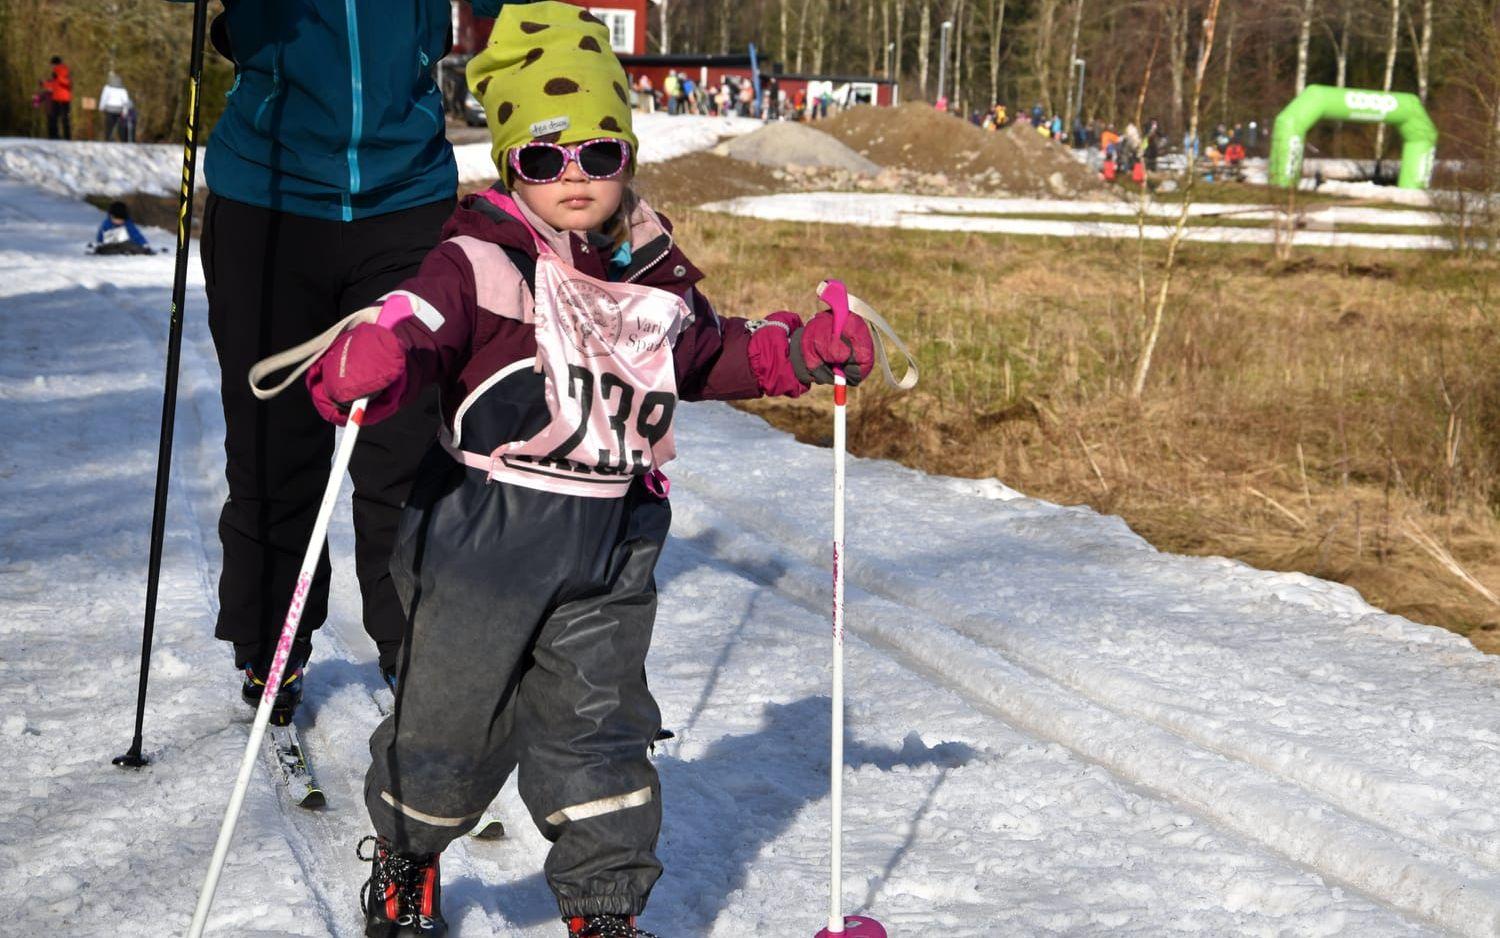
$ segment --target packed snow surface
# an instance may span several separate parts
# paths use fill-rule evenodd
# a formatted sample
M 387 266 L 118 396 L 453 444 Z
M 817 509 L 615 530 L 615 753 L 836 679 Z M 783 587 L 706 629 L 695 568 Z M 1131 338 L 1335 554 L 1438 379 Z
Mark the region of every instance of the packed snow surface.
M 1061 237 L 1094 237 L 1163 240 L 1170 236 L 1173 225 L 1149 224 L 1142 229 L 1129 218 L 1137 213 L 1135 206 L 1117 201 L 1056 201 L 1022 198 L 991 198 L 851 192 L 805 192 L 740 197 L 703 205 L 705 210 L 764 219 L 944 231 L 964 231 Z M 1217 227 L 1190 223 L 1183 236 L 1188 241 L 1269 244 L 1278 236 L 1269 224 L 1276 215 L 1263 207 L 1197 203 L 1190 206 L 1190 218 L 1266 222 L 1268 227 Z M 1297 230 L 1293 239 L 1294 245 L 1388 249 L 1445 250 L 1452 246 L 1448 238 L 1436 234 L 1319 230 Z M 1302 217 L 1314 223 L 1433 227 L 1443 223 L 1440 217 L 1427 212 L 1341 207 L 1325 211 L 1309 209 Z M 1168 203 L 1149 204 L 1147 213 L 1154 218 L 1175 219 L 1181 207 Z M 1029 218 L 1026 214 L 1119 216 L 1121 221 L 1077 220 L 1066 218 Z
M 996 481 L 931 477 L 888 463 L 852 459 L 849 471 L 849 622 L 844 907 L 882 919 L 893 936 L 1188 935 L 1318 936 L 1495 935 L 1500 920 L 1500 666 L 1454 635 L 1376 611 L 1339 584 L 1156 552 L 1115 518 L 1026 498 Z M 212 638 L 219 553 L 215 524 L 224 489 L 218 381 L 196 256 L 192 260 L 164 560 L 145 736 L 149 767 L 124 771 L 108 764 L 130 741 L 172 265 L 171 257 L 89 258 L 77 252 L 98 213 L 10 179 L 0 185 L 0 691 L 0 890 L 13 898 L 4 933 L 95 936 L 183 933 L 250 726 L 227 649 Z M 674 535 L 658 571 L 662 598 L 649 670 L 674 740 L 657 751 L 666 815 L 659 852 L 667 868 L 641 924 L 670 938 L 812 935 L 827 914 L 830 457 L 722 404 L 683 406 L 673 478 Z M 330 541 L 336 572 L 329 622 L 320 632 L 300 721 L 330 804 L 317 813 L 286 805 L 258 767 L 210 921 L 211 935 L 359 935 L 357 840 L 369 830 L 359 794 L 382 689 L 360 621 L 346 494 Z M 457 937 L 561 938 L 554 905 L 539 874 L 546 846 L 509 787 L 498 803 L 510 833 L 498 842 L 459 841 L 444 857 L 445 903 Z

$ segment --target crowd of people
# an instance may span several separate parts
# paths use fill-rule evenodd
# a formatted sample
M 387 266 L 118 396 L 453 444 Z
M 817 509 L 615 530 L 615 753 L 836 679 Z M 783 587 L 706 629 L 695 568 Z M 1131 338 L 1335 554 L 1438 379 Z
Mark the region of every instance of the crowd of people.
M 1084 152 L 1089 166 L 1107 183 L 1125 179 L 1144 185 L 1169 149 L 1169 138 L 1160 121 L 1152 118 L 1143 128 L 1129 121 L 1121 131 L 1115 124 L 1094 118 L 1074 117 L 1070 128 L 1061 114 L 1051 113 L 1039 101 L 1030 108 L 1012 109 L 1000 102 L 983 111 L 971 111 L 966 118 L 975 126 L 991 131 L 1017 125 L 1033 129 L 1045 139 Z M 1181 152 L 1208 181 L 1228 179 L 1239 181 L 1244 179 L 1244 163 L 1251 153 L 1259 153 L 1263 143 L 1269 143 L 1258 120 L 1216 125 L 1207 142 L 1186 131 L 1181 141 Z M 948 101 L 939 97 L 935 107 L 941 111 L 949 110 Z
M 32 107 L 44 113 L 48 139 L 72 139 L 73 80 L 69 67 L 61 56 L 53 55 L 50 60 L 50 70 L 46 78 L 40 79 L 32 100 Z M 97 99 L 83 99 L 85 108 L 96 108 L 103 117 L 101 140 L 107 141 L 134 142 L 136 137 L 137 110 L 121 78 L 115 71 L 111 71 Z
M 632 107 L 646 113 L 663 112 L 673 115 L 736 116 L 773 120 L 781 119 L 814 121 L 827 118 L 841 110 L 843 105 L 827 83 L 811 92 L 806 85 L 788 93 L 774 77 L 761 78 L 759 96 L 751 78 L 722 73 L 716 82 L 705 84 L 687 73 L 673 69 L 668 71 L 658 87 L 649 74 L 643 72 L 631 78 Z

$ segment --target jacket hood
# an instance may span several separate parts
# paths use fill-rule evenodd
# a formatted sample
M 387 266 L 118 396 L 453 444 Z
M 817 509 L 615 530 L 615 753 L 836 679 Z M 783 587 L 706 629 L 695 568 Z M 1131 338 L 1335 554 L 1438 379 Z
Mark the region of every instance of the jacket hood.
M 683 293 L 703 278 L 703 274 L 685 256 L 673 238 L 671 222 L 641 199 L 629 216 L 630 240 L 634 259 L 623 278 L 632 282 Z M 529 257 L 536 258 L 540 252 L 525 224 L 502 211 L 482 191 L 464 197 L 442 230 L 444 239 L 468 236 L 522 251 Z M 607 280 L 606 261 L 579 233 L 559 231 L 540 219 L 521 199 L 511 196 L 526 220 L 555 253 L 589 276 Z M 510 195 L 498 184 L 487 192 Z

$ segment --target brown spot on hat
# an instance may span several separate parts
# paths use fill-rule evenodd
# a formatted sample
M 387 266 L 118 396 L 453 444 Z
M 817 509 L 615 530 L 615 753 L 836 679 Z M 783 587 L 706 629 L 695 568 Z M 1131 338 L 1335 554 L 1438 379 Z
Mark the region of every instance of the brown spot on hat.
M 549 24 L 540 23 L 529 21 L 524 21 L 519 24 L 519 28 L 523 33 L 534 34 L 549 28 Z
M 602 49 L 598 42 L 593 36 L 585 35 L 579 40 L 579 48 L 587 51 L 602 52 Z
M 585 22 L 589 22 L 603 26 L 604 24 L 587 10 L 581 10 L 580 13 L 579 18 Z
M 615 92 L 622 102 L 628 104 L 629 102 L 628 96 L 624 88 L 617 82 L 613 82 L 612 85 Z
M 474 89 L 477 97 L 482 98 L 490 83 L 493 76 L 486 76 L 478 82 Z
M 506 101 L 499 105 L 496 112 L 498 123 L 502 124 L 506 123 L 513 113 L 515 109 L 515 105 L 511 102 Z
M 544 85 L 543 90 L 547 95 L 558 96 L 576 93 L 580 90 L 580 86 L 576 81 L 563 77 L 558 77 L 550 80 Z
M 605 116 L 599 123 L 599 128 L 605 130 L 615 132 L 623 132 L 623 129 L 618 122 L 613 116 Z
M 540 47 L 535 47 L 527 52 L 519 69 L 523 69 L 533 64 L 543 56 L 544 50 Z

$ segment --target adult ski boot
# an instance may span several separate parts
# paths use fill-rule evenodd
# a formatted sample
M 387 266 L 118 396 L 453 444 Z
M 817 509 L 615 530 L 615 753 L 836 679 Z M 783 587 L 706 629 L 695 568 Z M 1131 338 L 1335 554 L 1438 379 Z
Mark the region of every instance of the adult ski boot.
M 371 873 L 361 892 L 361 906 L 366 915 L 366 938 L 440 938 L 449 931 L 440 909 L 441 892 L 439 855 L 413 856 L 396 852 L 384 838 L 369 836 L 361 840 L 356 852 L 360 859 L 372 863 Z M 373 845 L 368 856 L 362 851 L 367 842 Z
M 588 916 L 565 918 L 570 938 L 657 938 L 653 934 L 637 928 L 633 917 L 610 914 L 601 914 Z
M 303 695 L 304 669 L 301 665 L 286 672 L 272 708 L 270 720 L 271 724 L 277 726 L 286 726 L 290 724 Z M 247 666 L 244 670 L 244 680 L 242 686 L 242 697 L 249 706 L 258 708 L 266 683 L 264 678 L 257 674 L 253 666 Z

